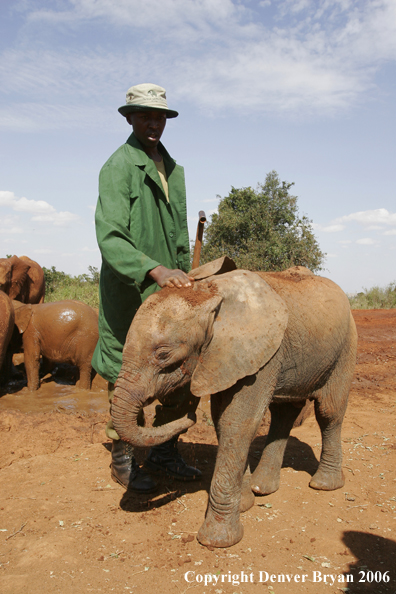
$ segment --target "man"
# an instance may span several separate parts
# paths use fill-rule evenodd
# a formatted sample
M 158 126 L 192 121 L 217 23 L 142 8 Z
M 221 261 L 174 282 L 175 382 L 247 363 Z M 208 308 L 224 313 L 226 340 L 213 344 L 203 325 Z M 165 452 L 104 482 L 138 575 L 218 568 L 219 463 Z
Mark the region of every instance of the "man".
M 129 327 L 138 308 L 147 297 L 164 286 L 178 288 L 191 286 L 193 279 L 186 274 L 190 267 L 184 171 L 169 155 L 160 141 L 167 119 L 177 117 L 179 113 L 168 108 L 165 89 L 156 85 L 146 83 L 131 87 L 127 92 L 125 105 L 118 110 L 133 128 L 133 132 L 125 144 L 118 149 L 103 166 L 99 178 L 99 196 L 95 217 L 97 239 L 102 256 L 100 284 L 99 340 L 91 363 L 97 372 L 109 382 L 108 390 L 110 405 L 114 392 L 114 385 L 121 367 L 123 347 Z M 112 441 L 111 477 L 125 487 L 143 493 L 154 491 L 157 485 L 150 475 L 137 465 L 130 445 L 120 439 L 110 420 L 106 428 L 107 435 Z M 177 451 L 177 438 L 151 449 L 144 466 L 154 471 L 161 470 L 178 479 L 193 480 L 200 478 L 201 472 L 185 463 Z M 180 396 L 180 405 L 176 407 L 157 406 L 154 425 L 161 425 L 195 411 L 198 400 L 185 390 Z

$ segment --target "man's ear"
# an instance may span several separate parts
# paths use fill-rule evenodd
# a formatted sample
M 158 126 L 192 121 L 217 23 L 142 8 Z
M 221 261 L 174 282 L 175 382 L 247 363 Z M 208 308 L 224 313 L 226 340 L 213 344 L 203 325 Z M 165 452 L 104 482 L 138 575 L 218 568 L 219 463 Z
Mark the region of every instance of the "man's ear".
M 132 125 L 132 121 L 131 117 L 132 115 L 133 114 L 129 113 L 126 115 L 126 119 L 129 125 Z

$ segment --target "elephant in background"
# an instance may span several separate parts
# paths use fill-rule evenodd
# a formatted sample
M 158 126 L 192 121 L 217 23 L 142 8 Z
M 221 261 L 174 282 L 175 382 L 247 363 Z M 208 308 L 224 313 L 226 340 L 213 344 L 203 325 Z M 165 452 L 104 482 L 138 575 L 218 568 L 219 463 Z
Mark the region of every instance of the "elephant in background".
M 15 311 L 15 324 L 22 338 L 28 389 L 35 392 L 40 386 L 39 376 L 40 356 L 42 356 L 45 363 L 67 363 L 78 366 L 80 379 L 76 384 L 82 389 L 91 389 L 92 381 L 95 374 L 90 362 L 98 340 L 98 314 L 94 309 L 83 303 L 72 300 L 65 300 L 56 302 L 37 304 L 25 304 L 15 301 L 13 303 Z
M 239 514 L 254 505 L 254 494 L 270 494 L 278 489 L 283 458 L 289 433 L 304 403 L 308 400 L 314 400 L 316 418 L 322 432 L 322 450 L 318 468 L 310 483 L 311 488 L 323 490 L 339 489 L 343 486 L 341 430 L 356 358 L 357 335 L 348 300 L 342 290 L 330 280 L 314 275 L 307 269 L 298 267 L 279 273 L 258 273 L 236 270 L 195 282 L 191 288 L 175 289 L 165 288 L 149 297 L 139 309 L 130 327 L 124 348 L 122 368 L 117 380 L 111 413 L 116 430 L 122 439 L 136 446 L 147 446 L 164 442 L 194 424 L 195 418 L 184 418 L 160 427 L 140 427 L 137 422 L 140 409 L 157 399 L 162 403 L 172 404 L 174 389 L 189 384 L 192 393 L 198 398 L 211 393 L 211 410 L 219 445 L 206 516 L 197 537 L 201 544 L 216 547 L 228 547 L 240 541 L 244 533 Z M 255 472 L 251 476 L 248 464 L 248 452 L 268 405 L 271 411 L 271 423 L 265 448 Z
M 0 291 L 0 377 L 0 384 L 8 378 L 8 373 L 9 361 L 7 361 L 8 354 L 7 353 L 7 348 L 11 339 L 14 327 L 15 316 L 12 302 L 8 296 L 2 291 Z
M 0 258 L 0 289 L 9 295 L 12 300 L 16 300 L 21 302 L 35 304 L 44 302 L 45 290 L 45 280 L 43 270 L 39 264 L 26 256 L 18 257 L 15 255 L 9 258 Z

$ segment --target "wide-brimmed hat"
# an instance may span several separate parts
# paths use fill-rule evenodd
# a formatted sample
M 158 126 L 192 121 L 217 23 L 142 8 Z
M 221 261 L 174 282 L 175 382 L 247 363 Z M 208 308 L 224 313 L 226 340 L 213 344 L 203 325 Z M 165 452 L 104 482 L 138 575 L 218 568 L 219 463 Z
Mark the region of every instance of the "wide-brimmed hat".
M 168 108 L 165 89 L 157 85 L 149 83 L 143 83 L 129 88 L 126 95 L 126 104 L 118 109 L 118 110 L 125 118 L 128 113 L 139 111 L 150 111 L 154 110 L 163 111 L 166 113 L 167 118 L 173 118 L 179 115 L 177 111 L 171 110 Z

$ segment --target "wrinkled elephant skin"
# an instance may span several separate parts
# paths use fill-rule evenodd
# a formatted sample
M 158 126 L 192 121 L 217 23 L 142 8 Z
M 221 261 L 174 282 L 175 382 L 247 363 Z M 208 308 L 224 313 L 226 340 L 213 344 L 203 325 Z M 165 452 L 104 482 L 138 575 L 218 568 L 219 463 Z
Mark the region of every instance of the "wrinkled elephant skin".
M 80 377 L 78 386 L 82 389 L 90 389 L 94 375 L 91 364 L 92 356 L 98 340 L 98 314 L 93 308 L 81 302 L 69 300 L 31 305 L 14 301 L 15 317 L 15 323 L 22 337 L 26 373 L 29 390 L 34 391 L 38 389 L 40 384 L 39 377 L 40 355 L 48 363 L 67 363 L 75 365 L 79 368 Z
M 0 384 L 8 378 L 8 363 L 6 360 L 7 356 L 7 348 L 12 336 L 14 325 L 14 311 L 12 302 L 6 294 L 2 291 L 0 291 L 0 376 Z
M 239 513 L 253 504 L 252 492 L 266 495 L 278 489 L 283 456 L 290 431 L 305 401 L 314 400 L 316 417 L 322 433 L 322 451 L 319 466 L 310 483 L 311 488 L 326 490 L 340 489 L 344 483 L 342 470 L 341 429 L 355 363 L 357 336 L 347 297 L 337 285 L 299 266 L 280 273 L 255 273 L 237 270 L 197 282 L 189 289 L 164 289 L 148 298 L 139 309 L 131 325 L 124 348 L 122 368 L 117 381 L 112 408 L 113 421 L 119 436 L 133 444 L 144 445 L 166 440 L 192 422 L 188 418 L 159 428 L 139 427 L 136 419 L 141 408 L 156 399 L 163 403 L 171 400 L 173 389 L 189 383 L 192 394 L 199 397 L 211 394 L 212 416 L 219 444 L 205 520 L 197 536 L 203 545 L 226 547 L 237 543 L 244 535 Z M 249 448 L 269 405 L 272 419 L 266 445 L 259 464 L 251 477 L 247 464 Z

